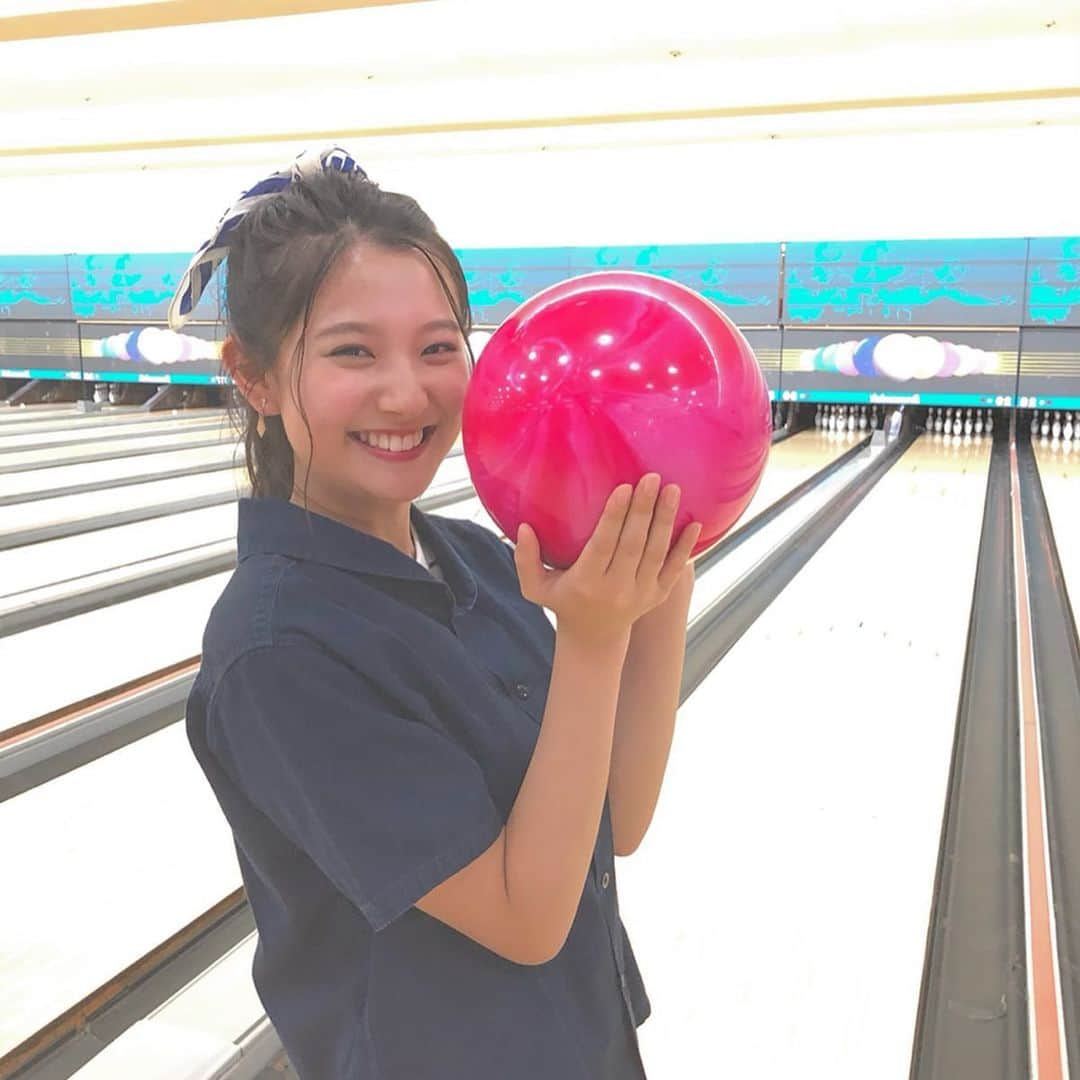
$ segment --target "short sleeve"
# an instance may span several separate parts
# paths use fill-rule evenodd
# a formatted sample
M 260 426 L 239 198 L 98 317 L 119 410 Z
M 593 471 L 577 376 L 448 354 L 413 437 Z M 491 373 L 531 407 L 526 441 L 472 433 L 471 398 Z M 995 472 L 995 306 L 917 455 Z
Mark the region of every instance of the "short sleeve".
M 243 792 L 362 912 L 376 931 L 384 929 L 436 886 L 478 857 L 495 841 L 504 824 L 490 796 L 478 763 L 448 736 L 422 721 L 395 715 L 378 689 L 344 662 L 310 645 L 275 645 L 247 652 L 222 675 L 207 709 L 208 746 Z

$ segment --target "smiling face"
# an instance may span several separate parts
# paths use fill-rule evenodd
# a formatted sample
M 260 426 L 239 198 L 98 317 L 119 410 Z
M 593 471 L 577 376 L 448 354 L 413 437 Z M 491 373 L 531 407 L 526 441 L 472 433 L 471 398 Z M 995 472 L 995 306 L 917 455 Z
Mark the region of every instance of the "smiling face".
M 443 289 L 429 261 L 419 251 L 390 249 L 359 242 L 345 251 L 333 266 L 316 294 L 304 336 L 302 364 L 294 360 L 302 325 L 294 326 L 282 343 L 277 362 L 266 377 L 269 413 L 279 412 L 295 458 L 293 501 L 310 509 L 407 548 L 409 504 L 426 490 L 459 434 L 469 371 L 465 341 Z

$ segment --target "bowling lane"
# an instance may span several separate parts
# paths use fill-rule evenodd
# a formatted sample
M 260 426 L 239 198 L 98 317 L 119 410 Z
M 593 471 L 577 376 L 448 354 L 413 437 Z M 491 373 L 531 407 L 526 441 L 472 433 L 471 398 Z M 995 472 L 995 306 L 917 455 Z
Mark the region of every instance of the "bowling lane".
M 174 724 L 0 805 L 0 855 L 5 865 L 20 868 L 20 888 L 5 890 L 4 919 L 0 921 L 0 947 L 4 976 L 0 983 L 0 1057 L 241 885 L 229 829 L 187 746 L 183 724 Z
M 31 405 L 18 405 L 14 406 L 0 405 L 0 424 L 7 423 L 18 423 L 43 419 L 61 419 L 67 417 L 79 417 L 87 414 L 80 412 L 75 403 L 43 403 Z
M 136 484 L 12 503 L 4 507 L 0 519 L 0 548 L 15 542 L 15 538 L 28 531 L 47 533 L 51 530 L 63 531 L 65 527 L 78 523 L 92 523 L 94 519 L 124 514 L 137 514 L 140 508 L 163 506 L 220 493 L 249 494 L 249 489 L 245 467 L 241 464 L 232 471 L 215 469 L 203 473 L 158 479 L 151 476 Z M 460 448 L 451 450 L 450 457 L 461 457 Z
M 12 680 L 5 687 L 5 705 L 0 731 L 17 725 L 200 654 L 203 629 L 211 609 L 232 572 L 225 572 L 0 638 L 0 670 L 39 674 Z
M 832 461 L 841 455 L 870 433 L 831 433 L 812 428 L 791 436 L 771 448 L 767 466 L 755 496 L 737 524 L 745 523 Z
M 6 419 L 11 426 L 2 426 L 3 435 L 29 432 L 62 431 L 103 427 L 138 425 L 152 419 L 161 419 L 165 417 L 193 417 L 199 415 L 214 415 L 221 412 L 221 408 L 185 409 L 176 409 L 147 412 L 136 406 L 107 407 L 99 412 L 84 412 L 73 407 L 56 408 L 51 412 L 34 413 L 0 409 L 0 419 Z
M 0 671 L 40 671 L 44 656 L 62 672 L 62 677 L 14 680 L 5 692 L 5 713 L 0 729 L 6 729 L 201 653 L 202 632 L 211 609 L 231 573 L 225 572 L 15 634 L 0 639 Z M 445 477 L 454 484 L 465 469 L 464 457 L 448 458 L 439 474 L 440 487 Z M 169 517 L 154 522 L 167 532 Z M 31 550 L 20 548 L 6 554 Z M 85 537 L 72 538 L 76 544 Z
M 1080 447 L 1066 449 L 1032 441 L 1055 537 L 1055 541 L 1074 615 L 1080 610 Z
M 129 480 L 140 477 L 150 480 L 164 472 L 183 469 L 216 468 L 231 462 L 238 465 L 243 463 L 243 447 L 230 441 L 220 445 L 106 461 L 54 467 L 0 476 L 0 499 L 33 499 L 41 493 L 56 492 L 84 484 Z
M 115 514 L 132 512 L 141 507 L 170 504 L 219 492 L 245 493 L 249 491 L 246 469 L 242 466 L 233 470 L 216 470 L 202 474 L 147 481 L 133 485 L 56 497 L 6 506 L 0 514 L 0 544 L 17 534 L 30 529 L 43 530 L 73 522 L 84 521 Z
M 149 414 L 141 424 L 116 425 L 103 421 L 96 427 L 12 433 L 0 429 L 0 463 L 9 451 L 22 451 L 61 445 L 76 446 L 97 446 L 112 439 L 128 441 L 150 436 L 196 429 L 210 430 L 226 428 L 229 422 L 224 413 L 210 414 L 200 411 L 199 415 L 187 416 L 180 414 L 176 416 Z
M 231 540 L 235 543 L 237 523 L 236 503 L 224 503 L 219 505 L 25 546 L 0 553 L 0 596 L 14 599 L 33 590 L 61 582 L 69 582 L 110 569 L 125 567 L 136 569 L 140 562 L 208 544 Z M 464 458 L 457 456 L 444 459 L 428 492 L 433 493 L 469 481 Z
M 75 583 L 86 576 L 121 567 L 136 569 L 141 562 L 218 541 L 236 538 L 237 507 L 235 501 L 135 523 L 20 547 L 0 553 L 0 602 L 0 611 L 9 603 L 32 591 L 61 583 Z
M 74 458 L 91 458 L 104 461 L 122 457 L 131 458 L 143 454 L 158 454 L 212 443 L 235 444 L 237 436 L 228 425 L 222 424 L 209 429 L 202 425 L 196 425 L 193 430 L 175 430 L 148 434 L 137 438 L 110 439 L 99 442 L 23 449 L 0 454 L 0 471 L 6 474 L 22 470 L 42 470 L 49 467 L 70 464 Z
M 253 932 L 156 1010 L 126 1032 L 75 1074 L 75 1080 L 115 1080 L 124 1076 L 147 1080 L 148 1067 L 162 1080 L 177 1077 L 204 1077 L 221 1075 L 222 1061 L 231 1063 L 240 1055 L 247 1066 L 244 1077 L 273 1077 L 284 1080 L 282 1073 L 268 1067 L 283 1052 L 264 1013 L 250 974 L 259 938 Z M 228 1073 L 239 1080 L 240 1072 Z
M 636 855 L 619 861 L 621 908 L 652 998 L 654 1016 L 640 1031 L 645 1066 L 653 1076 L 737 1076 L 751 1080 L 827 1074 L 832 1080 L 907 1080 L 982 518 L 990 443 L 949 444 L 922 438 L 892 468 L 699 688 L 679 713 L 669 769 L 652 829 Z

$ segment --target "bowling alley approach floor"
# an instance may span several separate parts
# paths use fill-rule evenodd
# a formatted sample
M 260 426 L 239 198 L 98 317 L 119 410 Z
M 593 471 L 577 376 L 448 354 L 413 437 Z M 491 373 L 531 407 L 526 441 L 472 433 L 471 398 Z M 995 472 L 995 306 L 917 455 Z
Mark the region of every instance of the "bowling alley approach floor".
M 920 435 L 899 457 L 692 693 L 680 710 L 666 780 L 652 828 L 638 852 L 617 862 L 623 916 L 654 1010 L 638 1034 L 649 1079 L 827 1077 L 831 1080 L 897 1080 L 909 1076 L 993 441 Z M 7 890 L 0 939 L 0 1076 L 4 1057 L 241 886 L 228 828 L 187 750 L 179 710 L 168 725 L 12 797 L 0 797 L 0 848 L 6 865 L 20 867 L 19 888 Z M 41 653 L 65 657 L 48 680 L 17 679 L 5 692 L 5 729 L 198 656 L 201 627 L 228 574 L 216 574 L 0 639 L 0 669 L 28 671 Z M 866 447 L 870 432 L 831 433 L 810 428 L 776 443 L 742 526 L 845 455 L 847 461 L 762 530 L 702 573 L 696 585 L 692 621 L 750 573 L 809 516 L 832 508 L 833 499 L 887 450 Z M 92 575 L 144 555 L 219 538 L 228 510 L 193 511 L 0 552 L 0 582 L 17 577 L 41 588 L 72 574 Z M 172 1026 L 225 1046 L 263 1018 L 248 975 L 256 938 L 250 934 L 165 1009 Z M 1034 445 L 1067 585 L 1080 596 L 1080 453 Z M 41 512 L 28 523 L 96 513 L 93 492 L 27 502 Z M 436 513 L 492 523 L 468 488 Z M 437 483 L 467 480 L 461 458 L 448 460 Z M 88 462 L 80 475 L 89 483 L 125 474 Z M 109 507 L 121 507 L 130 486 L 100 489 Z M 190 495 L 196 480 L 233 475 L 213 467 L 182 481 Z M 103 1077 L 124 1036 L 97 1058 Z M 108 535 L 124 540 L 112 558 Z M 137 474 L 154 466 L 133 458 Z M 161 1042 L 159 1064 L 174 1051 Z M 0 785 L 5 750 L 0 730 Z

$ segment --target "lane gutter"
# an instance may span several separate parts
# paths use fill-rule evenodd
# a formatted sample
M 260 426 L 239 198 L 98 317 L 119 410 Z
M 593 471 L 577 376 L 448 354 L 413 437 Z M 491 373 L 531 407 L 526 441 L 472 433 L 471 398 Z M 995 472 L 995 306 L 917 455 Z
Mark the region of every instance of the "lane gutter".
M 945 804 L 910 1068 L 910 1080 L 1019 1080 L 1028 1076 L 1028 1028 L 1026 1010 L 1026 970 L 1019 747 L 1018 660 L 1013 620 L 1016 603 L 1010 506 L 1009 446 L 1004 432 L 999 432 L 992 451 Z

